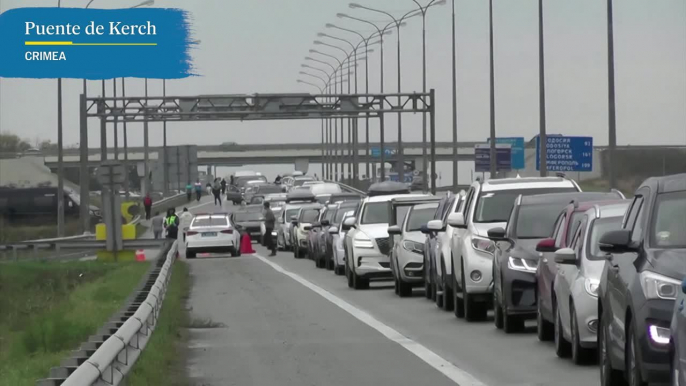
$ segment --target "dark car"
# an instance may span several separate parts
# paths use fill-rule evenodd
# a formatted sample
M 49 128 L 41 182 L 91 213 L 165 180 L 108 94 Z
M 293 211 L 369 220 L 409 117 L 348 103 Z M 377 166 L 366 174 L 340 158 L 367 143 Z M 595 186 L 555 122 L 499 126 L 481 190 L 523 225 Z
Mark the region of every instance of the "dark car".
M 553 340 L 556 315 L 554 292 L 554 279 L 557 272 L 557 265 L 554 254 L 557 250 L 568 247 L 579 225 L 585 216 L 585 212 L 600 203 L 606 204 L 623 202 L 624 196 L 619 191 L 609 193 L 600 193 L 606 195 L 599 199 L 585 198 L 584 201 L 577 200 L 567 205 L 557 217 L 550 238 L 540 241 L 536 247 L 536 251 L 542 254 L 536 269 L 537 297 L 537 331 L 538 339 L 542 341 Z
M 438 251 L 438 234 L 442 231 L 432 231 L 426 228 L 425 234 L 426 236 L 424 250 L 424 260 L 423 267 L 425 294 L 426 298 L 436 301 L 437 288 L 436 271 L 436 266 Z M 458 195 L 448 192 L 441 200 L 434 216 L 433 220 L 439 220 L 444 223 L 455 201 L 459 199 Z
M 617 197 L 615 193 L 571 192 L 573 193 L 556 193 L 525 196 L 521 195 L 515 200 L 505 229 L 499 227 L 488 230 L 488 235 L 496 244 L 493 268 L 494 289 L 493 293 L 495 326 L 508 333 L 523 330 L 525 320 L 535 318 L 537 314 L 536 275 L 540 254 L 535 250 L 539 242 L 550 237 L 559 214 L 570 202 L 578 202 L 582 200 L 594 200 Z
M 243 195 L 238 187 L 233 185 L 227 185 L 226 200 L 231 202 L 236 205 L 240 204 L 243 200 L 244 200 Z
M 239 226 L 240 232 L 249 234 L 252 240 L 259 240 L 261 237 L 261 224 L 264 220 L 261 205 L 253 205 L 255 206 L 250 206 L 232 213 L 231 218 L 232 222 Z
M 634 198 L 624 218 L 621 229 L 608 232 L 600 238 L 599 247 L 607 256 L 598 291 L 598 314 L 599 318 L 598 341 L 600 364 L 601 386 L 616 385 L 625 380 L 632 386 L 666 382 L 670 381 L 670 325 L 677 295 L 681 289 L 682 280 L 686 273 L 686 174 L 649 178 L 636 190 Z
M 315 261 L 316 268 L 330 268 L 326 265 L 326 261 L 322 252 L 321 242 L 323 239 L 323 235 L 327 234 L 328 228 L 335 213 L 336 209 L 336 205 L 326 205 L 322 209 L 318 220 L 312 224 L 308 232 L 308 256 Z

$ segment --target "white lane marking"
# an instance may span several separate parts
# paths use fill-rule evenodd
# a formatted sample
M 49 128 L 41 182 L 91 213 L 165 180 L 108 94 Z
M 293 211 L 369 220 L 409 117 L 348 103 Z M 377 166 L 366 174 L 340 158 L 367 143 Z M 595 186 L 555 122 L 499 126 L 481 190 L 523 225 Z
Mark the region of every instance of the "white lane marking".
M 326 290 L 316 285 L 299 275 L 289 271 L 281 266 L 258 254 L 253 255 L 277 271 L 286 275 L 315 292 L 364 323 L 378 331 L 392 341 L 397 343 L 416 356 L 440 372 L 454 382 L 459 386 L 487 386 L 467 372 L 461 369 L 421 344 L 403 335 L 399 332 L 375 318 L 368 313 L 356 307 Z

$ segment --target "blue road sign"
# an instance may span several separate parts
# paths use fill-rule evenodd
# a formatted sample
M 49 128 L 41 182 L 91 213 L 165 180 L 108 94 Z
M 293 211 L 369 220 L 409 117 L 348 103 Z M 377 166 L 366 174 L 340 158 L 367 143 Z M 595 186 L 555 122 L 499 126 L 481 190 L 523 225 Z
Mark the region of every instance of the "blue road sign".
M 380 158 L 381 154 L 380 149 L 379 147 L 372 147 L 371 150 L 371 157 L 378 158 Z M 395 150 L 390 148 L 385 148 L 385 156 L 391 156 L 395 154 Z
M 593 159 L 593 137 L 548 136 L 547 141 L 546 152 L 547 170 L 552 171 L 567 172 L 571 171 L 584 172 L 592 171 Z M 540 170 L 540 138 L 536 137 L 536 170 Z
M 477 144 L 474 149 L 475 153 L 475 172 L 490 172 L 490 144 Z M 496 144 L 496 163 L 497 171 L 510 171 L 512 168 L 512 163 L 511 148 L 509 144 Z
M 496 144 L 509 144 L 511 148 L 511 169 L 518 170 L 525 169 L 525 141 L 524 137 L 504 137 L 500 138 L 496 138 Z M 487 139 L 487 143 L 490 143 L 490 139 L 491 138 Z

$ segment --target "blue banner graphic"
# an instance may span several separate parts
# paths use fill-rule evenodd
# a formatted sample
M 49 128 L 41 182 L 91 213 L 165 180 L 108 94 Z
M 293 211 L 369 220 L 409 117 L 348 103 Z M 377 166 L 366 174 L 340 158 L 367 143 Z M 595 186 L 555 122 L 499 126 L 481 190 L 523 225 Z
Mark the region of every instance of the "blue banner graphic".
M 186 11 L 178 9 L 145 8 L 108 10 L 73 8 L 16 8 L 0 14 L 0 77 L 15 78 L 74 78 L 95 80 L 122 77 L 130 77 L 164 79 L 177 79 L 194 75 L 190 50 L 196 45 L 191 36 L 190 17 Z

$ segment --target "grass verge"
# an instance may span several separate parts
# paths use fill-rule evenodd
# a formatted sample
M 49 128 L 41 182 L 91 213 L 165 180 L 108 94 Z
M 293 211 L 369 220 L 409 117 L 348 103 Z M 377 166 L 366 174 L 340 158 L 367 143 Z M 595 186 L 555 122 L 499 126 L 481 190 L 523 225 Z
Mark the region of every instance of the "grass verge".
M 56 366 L 74 349 L 90 335 L 94 334 L 121 305 L 138 283 L 150 264 L 138 262 L 116 264 L 93 261 L 89 262 L 48 263 L 20 263 L 3 265 L 0 271 L 0 318 L 0 385 L 7 386 L 35 385 L 36 380 L 47 376 L 50 368 Z
M 151 338 L 127 379 L 127 386 L 167 385 L 172 386 L 187 386 L 188 382 L 184 367 L 187 335 L 186 328 L 189 322 L 189 314 L 185 304 L 189 294 L 190 282 L 188 267 L 185 262 L 179 260 L 175 262 L 167 293 L 165 297 L 158 324 Z

